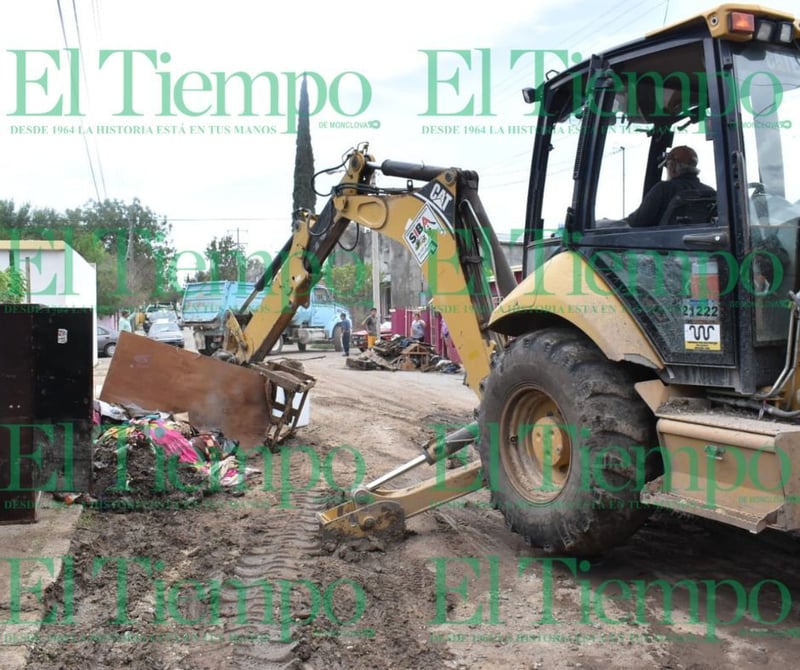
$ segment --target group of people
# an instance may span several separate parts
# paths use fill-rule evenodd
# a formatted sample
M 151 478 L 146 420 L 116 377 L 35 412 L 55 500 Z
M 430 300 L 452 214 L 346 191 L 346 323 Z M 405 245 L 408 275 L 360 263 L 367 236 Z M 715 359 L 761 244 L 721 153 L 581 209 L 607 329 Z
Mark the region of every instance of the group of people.
M 361 322 L 367 333 L 367 348 L 372 349 L 378 339 L 380 330 L 380 323 L 377 310 L 374 306 L 367 315 Z M 352 329 L 352 324 L 346 313 L 342 312 L 340 315 L 340 321 L 342 340 L 343 356 L 348 358 L 349 354 Z M 420 342 L 424 342 L 425 334 L 426 323 L 419 312 L 414 312 L 414 317 L 411 323 L 411 339 Z
M 344 358 L 349 356 L 352 326 L 351 322 L 346 313 L 342 312 L 340 315 L 340 322 L 343 353 Z M 362 321 L 362 325 L 365 325 L 369 320 L 371 324 L 378 319 L 376 319 L 377 309 L 373 307 L 366 318 Z M 371 335 L 371 330 L 368 326 L 368 343 Z M 369 347 L 373 346 L 370 342 Z
M 379 330 L 379 326 L 377 312 L 377 308 L 373 307 L 365 318 L 362 320 L 361 325 L 365 327 L 367 331 L 367 347 L 372 349 L 377 339 Z M 351 336 L 352 332 L 352 324 L 346 313 L 342 312 L 340 315 L 340 323 L 342 339 L 343 354 L 344 358 L 349 356 Z

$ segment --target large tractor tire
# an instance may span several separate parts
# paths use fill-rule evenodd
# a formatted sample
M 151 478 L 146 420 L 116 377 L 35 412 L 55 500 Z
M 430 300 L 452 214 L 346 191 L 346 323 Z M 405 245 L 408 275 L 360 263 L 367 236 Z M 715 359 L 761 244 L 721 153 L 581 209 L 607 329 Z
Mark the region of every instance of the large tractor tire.
M 634 390 L 634 380 L 624 368 L 609 361 L 596 346 L 582 334 L 567 328 L 551 328 L 517 338 L 495 363 L 484 388 L 479 420 L 481 428 L 479 448 L 486 484 L 490 487 L 493 505 L 503 513 L 508 527 L 547 552 L 584 556 L 596 555 L 625 542 L 647 518 L 649 510 L 639 502 L 640 487 L 658 474 L 662 463 L 655 445 L 653 416 Z

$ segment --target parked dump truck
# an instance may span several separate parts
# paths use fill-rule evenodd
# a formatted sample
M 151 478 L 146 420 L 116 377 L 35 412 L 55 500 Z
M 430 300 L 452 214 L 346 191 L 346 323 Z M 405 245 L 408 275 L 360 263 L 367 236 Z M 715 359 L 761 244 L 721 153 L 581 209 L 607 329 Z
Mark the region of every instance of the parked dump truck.
M 182 303 L 182 313 L 184 325 L 192 328 L 197 351 L 211 356 L 223 346 L 225 329 L 224 324 L 226 311 L 239 313 L 254 290 L 256 285 L 252 282 L 224 281 L 187 283 Z M 324 286 L 316 285 L 310 293 L 308 306 L 299 308 L 279 339 L 271 350 L 271 354 L 280 352 L 284 344 L 297 344 L 299 351 L 305 350 L 308 344 L 318 342 L 332 342 L 338 352 L 342 350 L 340 316 L 342 311 L 350 316 L 349 311 L 346 307 L 335 302 L 329 290 Z M 262 304 L 266 290 L 257 293 L 257 298 L 246 308 L 250 315 Z

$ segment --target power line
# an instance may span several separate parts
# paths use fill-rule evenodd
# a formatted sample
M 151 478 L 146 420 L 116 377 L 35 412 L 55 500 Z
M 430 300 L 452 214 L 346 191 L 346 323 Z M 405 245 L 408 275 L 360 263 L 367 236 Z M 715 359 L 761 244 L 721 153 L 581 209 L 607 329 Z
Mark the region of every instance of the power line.
M 238 226 L 234 229 L 229 229 L 226 231 L 228 235 L 229 234 L 235 231 L 236 235 L 236 245 L 238 249 L 242 249 L 242 245 L 240 241 L 240 233 L 247 233 L 250 231 L 247 229 L 242 229 Z
M 583 25 L 565 37 L 559 39 L 562 44 L 568 44 L 570 40 L 577 37 L 581 37 L 580 45 L 601 32 L 603 28 L 617 20 L 618 16 L 627 12 L 627 6 L 632 4 L 639 6 L 641 0 L 627 0 L 617 4 L 616 8 L 604 14 L 605 20 L 598 25 L 596 19 L 592 18 Z M 507 87 L 521 75 L 509 72 L 507 76 L 498 82 L 498 86 L 501 90 Z M 518 90 L 514 94 L 516 95 L 520 94 Z M 566 67 L 571 66 L 568 63 Z M 589 30 L 588 34 L 585 33 Z
M 83 76 L 88 108 L 92 108 L 89 88 L 89 80 L 86 71 L 84 53 L 79 25 L 79 21 L 76 6 L 75 0 L 72 0 L 72 4 L 79 51 L 79 59 Z M 102 188 L 104 198 L 107 198 L 107 193 L 102 162 L 99 150 L 99 145 L 96 138 L 94 138 L 94 145 L 97 162 Z M 84 141 L 89 143 L 84 132 Z M 80 121 L 82 127 L 83 125 L 83 120 L 81 116 Z
M 591 20 L 564 38 L 564 42 L 568 42 L 574 37 L 582 37 L 576 46 L 581 47 L 600 35 L 605 35 L 604 27 L 615 24 L 622 16 L 629 16 L 632 9 L 641 7 L 638 0 L 626 0 L 617 4 L 615 8 L 605 15 L 601 23 L 597 24 L 596 20 Z M 512 95 L 515 96 L 519 95 L 519 91 L 510 89 L 512 82 L 518 81 L 522 74 L 509 72 L 495 85 L 500 90 L 497 99 L 501 104 L 512 99 Z M 644 16 L 658 9 L 661 5 L 665 5 L 664 23 L 666 20 L 669 7 L 669 0 L 661 0 L 649 6 L 642 11 L 634 13 L 630 18 L 620 25 L 614 25 L 615 32 L 620 32 L 637 22 Z M 515 154 L 498 161 L 507 163 L 512 162 L 521 154 Z M 520 181 L 511 181 L 506 184 L 513 184 L 525 183 L 527 179 Z M 487 172 L 483 171 L 480 176 L 486 176 Z M 505 185 L 505 184 L 497 184 L 494 188 Z M 487 174 L 491 175 L 491 169 Z M 591 28 L 588 33 L 586 31 Z M 566 67 L 570 67 L 569 63 Z
M 95 33 L 96 38 L 98 43 L 100 42 L 102 37 L 99 14 L 99 6 L 98 4 L 99 0 L 92 0 L 91 9 L 92 14 Z
M 661 5 L 666 4 L 668 9 L 669 0 L 661 0 L 644 8 L 643 11 L 633 14 L 632 18 L 619 25 L 617 23 L 622 16 L 628 17 L 633 8 L 639 9 L 641 4 L 638 0 L 628 0 L 617 4 L 616 8 L 607 13 L 599 24 L 591 20 L 580 28 L 563 38 L 563 43 L 567 43 L 574 38 L 580 38 L 576 45 L 582 52 L 584 45 L 591 45 L 596 42 L 598 36 L 607 36 L 605 28 L 612 25 L 617 34 L 638 21 L 644 16 L 658 9 Z M 519 90 L 511 90 L 510 85 L 521 76 L 510 71 L 507 76 L 496 85 L 501 90 L 498 99 L 501 104 L 519 95 Z M 571 62 L 564 67 L 571 67 Z M 607 45 L 599 51 L 607 49 Z M 592 26 L 588 33 L 585 31 Z
M 83 138 L 90 170 L 91 176 L 98 202 L 101 202 L 100 191 L 98 185 L 93 162 L 87 139 L 86 134 L 82 133 Z M 65 48 L 69 50 L 69 42 L 67 38 L 63 13 L 60 0 L 56 0 L 60 24 L 62 32 Z
M 270 217 L 268 218 L 262 217 L 185 217 L 179 218 L 167 217 L 170 222 L 262 222 L 277 221 L 291 223 L 286 217 Z

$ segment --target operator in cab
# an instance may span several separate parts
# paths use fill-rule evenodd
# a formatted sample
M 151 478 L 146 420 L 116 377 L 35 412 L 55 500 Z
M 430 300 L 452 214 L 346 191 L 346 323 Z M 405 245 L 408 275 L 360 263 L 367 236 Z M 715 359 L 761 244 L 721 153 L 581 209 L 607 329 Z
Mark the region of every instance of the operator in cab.
M 658 182 L 648 191 L 639 207 L 624 220 L 632 227 L 657 226 L 672 199 L 678 195 L 707 196 L 716 197 L 715 189 L 699 181 L 698 156 L 690 146 L 678 146 L 670 150 L 658 167 L 667 169 L 667 180 Z

